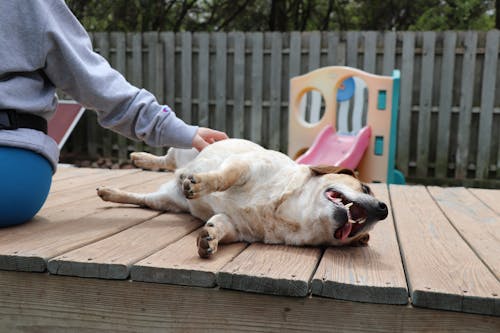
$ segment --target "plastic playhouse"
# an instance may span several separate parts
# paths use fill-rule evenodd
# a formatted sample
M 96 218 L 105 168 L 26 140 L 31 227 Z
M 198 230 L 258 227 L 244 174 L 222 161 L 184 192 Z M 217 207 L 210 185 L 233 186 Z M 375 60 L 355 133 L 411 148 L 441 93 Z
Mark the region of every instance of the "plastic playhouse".
M 360 179 L 366 182 L 380 182 L 405 184 L 404 176 L 394 167 L 395 156 L 400 72 L 394 69 L 392 76 L 384 76 L 374 75 L 354 68 L 338 66 L 331 66 L 318 69 L 301 76 L 292 78 L 290 82 L 290 106 L 288 155 L 296 158 L 298 163 L 309 164 L 329 164 L 358 170 Z M 306 100 L 310 100 L 307 107 Z

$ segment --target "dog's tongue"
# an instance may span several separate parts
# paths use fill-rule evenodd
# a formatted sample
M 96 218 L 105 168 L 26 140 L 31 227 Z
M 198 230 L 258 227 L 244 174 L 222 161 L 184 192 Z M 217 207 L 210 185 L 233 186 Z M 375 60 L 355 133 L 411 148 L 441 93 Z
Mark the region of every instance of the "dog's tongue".
M 352 229 L 352 225 L 351 223 L 347 223 L 342 227 L 340 228 L 335 231 L 335 238 L 342 240 L 345 240 L 348 236 Z
M 346 223 L 342 228 L 338 228 L 335 232 L 335 238 L 342 240 L 346 239 L 349 235 L 352 229 L 352 224 L 350 223 Z

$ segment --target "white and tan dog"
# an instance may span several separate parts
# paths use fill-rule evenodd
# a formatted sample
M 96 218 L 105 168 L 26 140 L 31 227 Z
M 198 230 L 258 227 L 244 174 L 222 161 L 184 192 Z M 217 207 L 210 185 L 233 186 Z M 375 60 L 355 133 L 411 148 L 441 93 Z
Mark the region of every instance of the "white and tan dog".
M 146 169 L 156 170 L 160 169 L 175 170 L 175 178 L 165 184 L 156 192 L 147 194 L 131 193 L 104 187 L 98 188 L 98 194 L 103 200 L 145 206 L 156 210 L 174 212 L 187 212 L 207 222 L 196 240 L 200 257 L 207 257 L 217 252 L 218 244 L 241 241 L 296 245 L 366 245 L 369 239 L 368 232 L 377 221 L 385 219 L 388 213 L 386 205 L 373 197 L 369 188 L 356 179 L 350 170 L 327 167 L 311 167 L 298 164 L 282 153 L 266 149 L 249 141 L 237 139 L 229 139 L 212 144 L 199 153 L 194 150 L 170 149 L 165 156 L 159 157 L 146 153 L 134 153 L 130 156 L 136 166 Z

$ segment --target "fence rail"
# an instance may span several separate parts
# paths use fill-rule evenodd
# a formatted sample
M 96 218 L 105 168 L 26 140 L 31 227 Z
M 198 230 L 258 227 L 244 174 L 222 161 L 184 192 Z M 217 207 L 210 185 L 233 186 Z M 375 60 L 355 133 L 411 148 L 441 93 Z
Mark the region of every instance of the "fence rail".
M 425 183 L 461 183 L 467 185 L 500 186 L 500 101 L 499 30 L 486 32 L 391 32 L 357 31 L 340 32 L 192 33 L 188 32 L 106 33 L 91 34 L 95 49 L 134 84 L 152 91 L 161 102 L 171 105 L 185 121 L 226 131 L 232 136 L 247 138 L 269 148 L 286 151 L 288 119 L 288 90 L 290 78 L 323 66 L 346 65 L 377 74 L 389 75 L 395 67 L 401 70 L 401 92 L 396 165 L 409 179 Z M 130 150 L 147 150 L 162 154 L 163 149 L 153 149 L 127 140 L 97 127 L 94 113 L 87 113 L 63 153 L 69 152 L 126 159 Z

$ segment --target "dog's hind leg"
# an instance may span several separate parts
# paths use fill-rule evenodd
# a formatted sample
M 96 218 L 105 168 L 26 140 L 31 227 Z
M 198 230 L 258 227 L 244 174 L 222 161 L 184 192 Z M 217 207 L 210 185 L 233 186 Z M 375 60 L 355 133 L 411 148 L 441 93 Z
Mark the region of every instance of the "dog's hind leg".
M 220 243 L 230 243 L 238 241 L 238 233 L 228 216 L 224 214 L 216 214 L 210 218 L 200 232 L 197 239 L 198 253 L 200 257 L 207 258 L 217 252 L 219 242 Z
M 137 152 L 131 153 L 130 157 L 133 164 L 137 167 L 147 170 L 155 171 L 162 170 L 167 170 L 172 171 L 176 169 L 176 165 L 175 160 L 173 154 L 169 154 L 170 150 L 165 156 L 157 156 L 149 153 L 143 152 Z
M 247 181 L 249 174 L 249 164 L 246 162 L 235 158 L 225 161 L 221 166 L 221 167 L 213 171 L 203 173 L 183 174 L 180 175 L 180 180 L 184 194 L 189 199 L 194 199 L 213 192 L 224 191 L 233 186 L 243 185 Z
M 107 187 L 100 187 L 97 189 L 97 193 L 101 198 L 103 200 L 117 203 L 132 204 L 150 208 L 158 211 L 179 212 L 188 212 L 187 200 L 183 197 L 176 180 L 171 180 L 160 188 L 157 192 L 149 193 L 135 193 Z
M 186 164 L 192 160 L 198 155 L 198 151 L 194 149 L 184 149 L 170 148 L 165 156 L 159 156 L 153 155 L 149 153 L 143 152 L 137 152 L 131 153 L 130 157 L 132 161 L 135 166 L 147 170 L 157 171 L 160 170 L 166 170 L 173 171 L 178 168 Z

